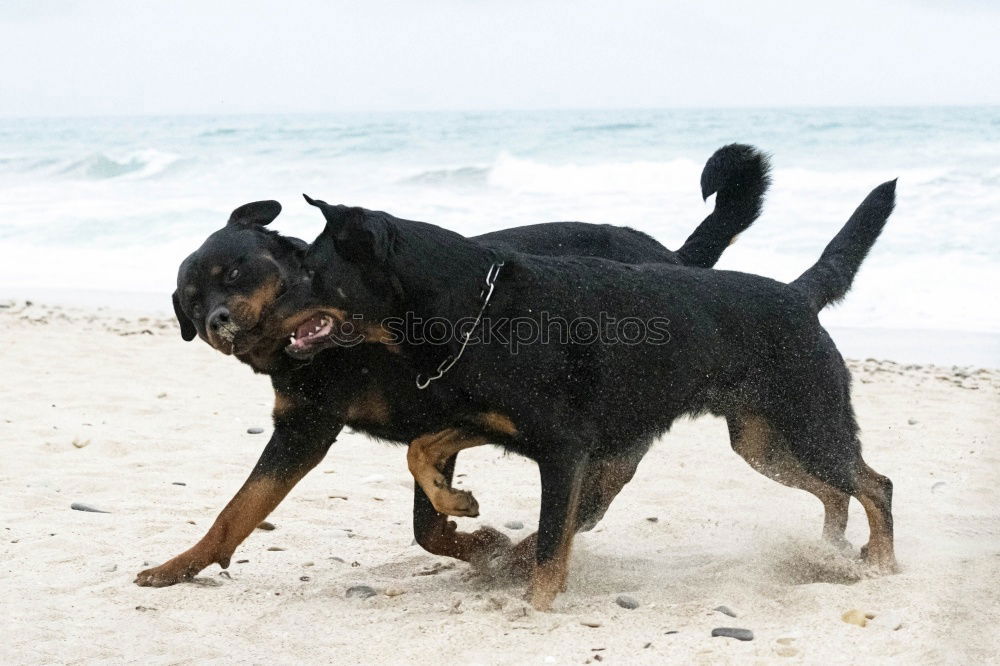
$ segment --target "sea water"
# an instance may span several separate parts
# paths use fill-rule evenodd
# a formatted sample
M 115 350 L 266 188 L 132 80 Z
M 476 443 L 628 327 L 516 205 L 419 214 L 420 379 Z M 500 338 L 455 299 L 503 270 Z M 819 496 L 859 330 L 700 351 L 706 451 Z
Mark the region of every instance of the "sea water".
M 279 199 L 285 210 L 272 225 L 282 232 L 310 240 L 324 227 L 320 213 L 302 200 L 301 192 L 328 201 L 385 210 L 399 217 L 433 222 L 467 235 L 528 223 L 569 220 L 622 224 L 645 231 L 675 250 L 713 205 L 700 197 L 699 174 L 712 151 L 729 142 L 748 142 L 772 154 L 773 182 L 762 216 L 723 256 L 718 266 L 790 281 L 810 265 L 868 192 L 882 182 L 898 177 L 897 208 L 844 303 L 824 313 L 824 322 L 834 326 L 1000 333 L 1000 109 L 993 107 L 935 108 L 523 111 L 298 115 L 0 119 L 0 298 L 43 289 L 140 293 L 150 309 L 168 310 L 178 264 L 241 204 L 258 199 Z

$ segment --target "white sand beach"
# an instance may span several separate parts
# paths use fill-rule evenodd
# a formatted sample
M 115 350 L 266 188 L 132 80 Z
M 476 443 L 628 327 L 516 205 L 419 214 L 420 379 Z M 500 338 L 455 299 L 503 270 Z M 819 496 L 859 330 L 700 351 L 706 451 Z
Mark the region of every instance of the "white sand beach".
M 853 556 L 834 551 L 819 541 L 823 510 L 814 497 L 762 478 L 730 451 L 724 423 L 714 417 L 682 422 L 653 449 L 596 530 L 576 538 L 568 590 L 548 613 L 533 612 L 520 598 L 523 587 L 470 578 L 466 565 L 431 556 L 413 543 L 410 522 L 412 493 L 403 450 L 345 432 L 325 460 L 269 518 L 277 529 L 255 532 L 237 552 L 227 573 L 213 565 L 191 583 L 162 589 L 140 588 L 131 582 L 139 570 L 173 556 L 197 541 L 245 478 L 270 434 L 270 382 L 199 342 L 183 343 L 172 319 L 118 314 L 107 309 L 27 306 L 21 300 L 0 307 L 0 599 L 0 661 L 7 663 L 458 663 L 985 663 L 996 660 L 1000 644 L 1000 370 L 851 361 L 866 460 L 893 481 L 899 575 L 871 578 Z M 484 515 L 459 521 L 463 530 L 490 523 L 517 539 L 535 529 L 538 495 L 537 471 L 530 463 L 486 446 L 460 455 L 457 480 L 477 494 Z M 867 540 L 867 524 L 855 501 L 847 535 L 856 547 Z M 713 627 L 750 628 L 755 638 L 748 642 L 710 636 Z M 361 583 L 379 592 L 371 598 L 347 598 L 346 589 Z M 841 619 L 853 609 L 873 616 L 863 628 Z M 615 604 L 622 593 L 639 602 L 633 611 Z M 78 501 L 109 513 L 71 510 Z M 723 605 L 737 617 L 712 610 Z

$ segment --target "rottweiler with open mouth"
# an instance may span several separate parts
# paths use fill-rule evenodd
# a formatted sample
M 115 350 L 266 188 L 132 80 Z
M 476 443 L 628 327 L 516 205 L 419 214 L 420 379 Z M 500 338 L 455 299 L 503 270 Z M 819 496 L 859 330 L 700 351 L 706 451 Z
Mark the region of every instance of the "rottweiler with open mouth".
M 410 456 L 410 465 L 421 478 L 414 491 L 414 530 L 417 542 L 430 552 L 477 563 L 501 550 L 510 553 L 510 562 L 529 562 L 535 548 L 533 536 L 512 550 L 506 537 L 488 527 L 464 534 L 445 515 L 477 515 L 473 496 L 449 489 L 457 451 L 468 446 L 518 437 L 516 426 L 506 417 L 448 391 L 418 389 L 412 363 L 380 326 L 360 326 L 364 345 L 330 345 L 333 325 L 347 320 L 346 310 L 330 309 L 302 313 L 302 299 L 313 292 L 308 271 L 301 265 L 308 245 L 265 228 L 281 212 L 279 203 L 265 200 L 235 209 L 228 223 L 182 264 L 173 301 L 185 341 L 200 336 L 215 348 L 270 376 L 275 392 L 274 433 L 247 481 L 197 545 L 158 567 L 141 572 L 135 581 L 141 585 L 164 586 L 187 580 L 213 562 L 226 567 L 234 550 L 300 479 L 321 460 L 344 425 L 387 441 L 437 441 L 431 457 Z M 675 254 L 644 234 L 628 228 L 572 222 L 534 225 L 480 235 L 472 240 L 493 253 L 523 252 L 542 255 L 590 255 L 633 264 L 650 262 L 711 267 L 732 240 L 758 217 L 769 180 L 767 158 L 752 147 L 735 144 L 720 149 L 706 164 L 701 181 L 703 197 L 716 192 L 715 208 Z M 634 470 L 597 460 L 585 470 L 585 489 L 579 526 L 582 530 L 596 523 Z M 394 292 L 400 287 L 389 274 L 381 287 Z
M 410 442 L 410 453 L 434 464 L 460 449 L 489 442 L 537 462 L 541 478 L 541 506 L 528 599 L 537 610 L 546 610 L 566 584 L 572 538 L 590 518 L 585 501 L 633 473 L 638 461 L 678 417 L 710 413 L 727 419 L 733 448 L 756 470 L 778 482 L 813 493 L 825 506 L 824 537 L 843 544 L 851 496 L 862 503 L 871 533 L 861 557 L 878 572 L 895 572 L 891 481 L 865 463 L 850 397 L 850 373 L 832 340 L 819 322 L 818 312 L 846 295 L 862 262 L 880 234 L 895 206 L 895 180 L 878 186 L 866 197 L 812 267 L 788 284 L 755 275 L 665 263 L 625 264 L 596 257 L 531 255 L 515 251 L 499 251 L 432 224 L 400 219 L 384 212 L 307 200 L 321 210 L 328 223 L 302 260 L 311 279 L 308 290 L 290 292 L 276 312 L 292 312 L 285 330 L 299 333 L 286 350 L 299 359 L 322 346 L 314 326 L 306 347 L 298 342 L 303 324 L 324 317 L 334 322 L 359 321 L 366 347 L 409 362 L 414 386 L 435 397 L 416 425 L 423 434 Z M 550 345 L 538 340 L 512 350 L 513 329 L 525 322 L 542 332 L 550 321 L 587 321 L 601 332 L 609 317 L 639 323 L 668 322 L 669 336 L 590 336 Z M 462 333 L 446 348 L 407 334 L 388 344 L 381 333 L 387 323 L 407 320 L 451 322 Z M 410 393 L 383 393 L 389 411 L 409 409 Z M 440 479 L 415 478 L 431 494 Z M 506 337 L 491 330 L 496 321 Z

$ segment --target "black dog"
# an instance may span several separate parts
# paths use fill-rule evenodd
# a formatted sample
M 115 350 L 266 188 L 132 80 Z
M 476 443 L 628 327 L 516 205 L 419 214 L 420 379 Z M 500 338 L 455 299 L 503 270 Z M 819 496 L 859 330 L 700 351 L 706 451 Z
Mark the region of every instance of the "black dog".
M 187 579 L 213 562 L 226 566 L 234 550 L 307 471 L 320 461 L 344 424 L 389 441 L 408 442 L 427 432 L 428 415 L 469 409 L 466 404 L 434 391 L 420 391 L 414 386 L 411 362 L 380 344 L 330 350 L 305 363 L 282 354 L 290 330 L 286 321 L 270 314 L 278 297 L 284 301 L 303 286 L 300 262 L 306 244 L 263 228 L 281 212 L 277 202 L 260 202 L 236 208 L 227 226 L 211 236 L 180 268 L 174 305 L 185 341 L 200 336 L 219 351 L 233 354 L 259 372 L 270 375 L 275 389 L 274 434 L 247 482 L 197 545 L 161 566 L 138 574 L 139 585 L 168 585 Z M 579 223 L 556 223 L 517 228 L 479 236 L 477 241 L 497 252 L 525 251 L 540 254 L 588 254 L 629 262 L 687 263 L 711 267 L 728 244 L 757 217 L 768 181 L 768 164 L 762 154 L 747 146 L 732 145 L 719 150 L 708 162 L 702 176 L 703 196 L 718 191 L 714 212 L 703 221 L 676 255 L 644 234 L 627 228 Z M 432 552 L 470 561 L 504 545 L 505 537 L 485 528 L 471 534 L 456 532 L 456 525 L 436 510 L 421 488 L 415 487 L 414 528 L 418 542 Z M 465 440 L 509 436 L 509 424 L 487 412 L 470 415 L 472 425 L 456 433 Z M 610 492 L 606 471 L 597 463 L 587 476 L 593 487 L 590 522 L 595 522 L 617 492 Z M 442 467 L 449 483 L 455 460 L 453 454 Z M 377 327 L 367 332 L 378 339 Z M 308 324 L 310 331 L 323 321 Z M 294 328 L 307 328 L 300 320 Z
M 450 350 L 402 336 L 382 354 L 399 356 L 412 364 L 417 382 L 425 384 L 443 410 L 421 412 L 417 426 L 425 433 L 467 432 L 538 462 L 542 492 L 535 567 L 529 587 L 530 602 L 545 610 L 565 584 L 570 546 L 581 519 L 581 497 L 589 469 L 612 468 L 628 475 L 656 437 L 667 431 L 677 416 L 710 413 L 727 418 L 734 449 L 759 471 L 780 482 L 815 493 L 826 507 L 824 534 L 842 541 L 850 496 L 856 497 L 867 511 L 871 532 L 863 557 L 881 571 L 895 570 L 891 507 L 891 482 L 864 464 L 850 397 L 850 374 L 816 315 L 824 306 L 843 297 L 894 207 L 895 180 L 873 190 L 813 266 L 790 285 L 750 274 L 665 264 L 627 265 L 598 258 L 537 256 L 493 249 L 434 225 L 398 219 L 384 213 L 308 200 L 322 210 L 328 225 L 304 258 L 304 267 L 314 275 L 311 294 L 290 291 L 279 308 L 336 320 L 364 317 L 367 340 L 380 343 L 387 319 L 462 322 L 481 327 L 478 344 L 469 344 L 468 325 Z M 628 344 L 612 339 L 522 345 L 515 354 L 481 314 L 510 332 L 515 322 L 529 322 L 544 331 L 546 319 L 606 321 L 607 316 L 644 322 L 669 320 L 669 341 L 647 339 Z M 325 333 L 300 325 L 285 329 L 297 336 L 286 351 L 300 357 L 317 348 Z M 385 393 L 391 411 L 410 398 Z

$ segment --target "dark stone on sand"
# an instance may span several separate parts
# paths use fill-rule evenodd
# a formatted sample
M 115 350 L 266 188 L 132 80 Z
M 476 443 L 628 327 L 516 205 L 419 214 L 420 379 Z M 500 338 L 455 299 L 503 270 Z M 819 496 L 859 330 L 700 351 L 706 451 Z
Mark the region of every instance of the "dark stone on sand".
M 251 427 L 247 429 L 247 433 L 250 434 L 262 434 L 264 431 L 264 429 L 260 427 Z
M 524 525 L 521 521 L 512 520 L 505 523 L 504 526 L 508 529 L 514 530 L 518 530 L 523 529 Z
M 272 531 L 276 528 L 274 524 L 267 521 L 263 521 L 257 525 L 257 529 L 265 531 Z
M 172 485 L 181 486 L 186 486 L 186 483 L 184 482 L 172 482 Z
M 909 426 L 910 425 L 915 425 L 919 422 L 917 420 L 913 418 L 909 418 L 907 422 Z
M 376 596 L 377 592 L 370 586 L 366 585 L 355 585 L 346 589 L 346 598 L 359 598 L 364 599 Z
M 723 605 L 714 608 L 713 610 L 734 618 L 738 615 L 728 607 Z
M 753 640 L 753 632 L 747 629 L 727 627 L 720 627 L 712 630 L 711 635 L 714 637 L 728 637 L 743 641 L 749 641 Z
M 655 516 L 651 516 L 646 518 L 647 521 L 653 523 L 657 523 L 659 518 Z
M 312 579 L 308 576 L 302 575 L 304 576 L 300 576 L 299 580 L 303 582 L 307 582 L 311 580 Z
M 79 511 L 87 512 L 104 513 L 111 513 L 108 511 L 104 511 L 83 503 L 75 502 L 71 504 L 71 509 Z
M 615 600 L 618 605 L 623 608 L 628 609 L 635 609 L 639 607 L 639 602 L 630 596 L 626 595 L 619 595 Z

